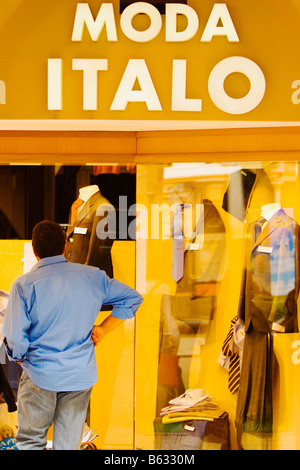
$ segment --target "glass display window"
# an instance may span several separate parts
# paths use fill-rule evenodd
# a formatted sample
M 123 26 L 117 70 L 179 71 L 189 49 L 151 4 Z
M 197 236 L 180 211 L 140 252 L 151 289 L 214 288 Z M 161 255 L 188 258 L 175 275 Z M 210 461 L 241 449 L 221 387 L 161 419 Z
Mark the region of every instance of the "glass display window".
M 62 225 L 66 232 L 67 240 L 65 255 L 69 261 L 96 266 L 103 270 L 110 276 L 135 288 L 135 230 L 131 229 L 132 239 L 128 235 L 128 228 L 135 220 L 133 207 L 128 215 L 127 207 L 134 206 L 136 195 L 135 190 L 136 170 L 135 165 L 100 164 L 98 165 L 68 166 L 22 165 L 0 166 L 0 192 L 1 196 L 0 215 L 0 327 L 4 318 L 8 293 L 12 284 L 17 278 L 31 269 L 36 262 L 31 245 L 31 236 L 34 225 L 44 219 L 53 220 Z M 94 443 L 101 449 L 113 448 L 134 449 L 134 352 L 135 323 L 133 319 L 126 322 L 112 333 L 110 337 L 96 348 L 96 358 L 98 366 L 98 380 L 93 389 L 86 425 L 98 435 Z M 6 355 L 2 336 L 0 334 L 0 361 L 5 369 L 10 384 L 16 396 L 22 370 L 18 363 L 9 361 Z M 110 306 L 104 306 L 95 323 L 100 324 L 111 311 Z M 80 207 L 75 219 L 73 219 L 73 208 L 80 195 L 84 203 Z M 52 439 L 52 428 L 47 438 Z M 14 415 L 14 425 L 19 423 Z M 4 424 L 1 415 L 0 425 Z
M 293 374 L 292 356 L 298 336 L 298 243 L 299 201 L 295 196 L 299 190 L 298 162 L 235 162 L 231 163 L 177 163 L 165 165 L 138 165 L 137 177 L 137 289 L 145 296 L 142 311 L 137 318 L 136 337 L 136 440 L 137 448 L 170 449 L 275 448 L 287 438 L 287 433 L 293 433 L 292 446 L 296 438 L 295 417 L 284 388 L 288 382 L 293 390 L 297 385 L 297 374 Z M 256 239 L 257 222 L 263 214 L 265 218 L 262 233 Z M 286 366 L 289 357 L 291 367 Z
M 145 298 L 136 318 L 127 322 L 96 350 L 100 378 L 92 393 L 89 421 L 99 434 L 97 445 L 104 449 L 114 448 L 160 450 L 263 449 L 296 449 L 300 447 L 298 427 L 299 354 L 300 340 L 298 324 L 299 298 L 299 161 L 244 161 L 122 165 L 118 163 L 80 166 L 9 165 L 0 167 L 1 192 L 0 287 L 5 299 L 12 283 L 18 276 L 29 270 L 34 262 L 30 246 L 31 231 L 36 222 L 47 217 L 61 224 L 66 230 L 71 258 L 77 253 L 76 237 L 85 237 L 90 230 L 86 225 L 70 231 L 73 202 L 85 192 L 93 198 L 99 192 L 110 208 L 96 223 L 96 238 L 100 245 L 101 257 L 82 259 L 78 262 L 98 262 L 112 276 L 136 288 Z M 9 370 L 16 384 L 20 372 Z M 99 319 L 108 314 L 106 310 L 99 312 Z M 81 245 L 82 257 L 85 245 Z

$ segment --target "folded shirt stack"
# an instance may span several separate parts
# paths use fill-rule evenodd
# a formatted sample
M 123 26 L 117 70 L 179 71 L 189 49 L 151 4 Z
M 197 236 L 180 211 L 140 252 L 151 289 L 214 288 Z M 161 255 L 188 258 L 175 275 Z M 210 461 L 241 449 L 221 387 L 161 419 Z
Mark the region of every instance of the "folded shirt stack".
M 162 422 L 163 424 L 183 421 L 200 420 L 212 421 L 221 418 L 226 412 L 219 407 L 214 401 L 213 397 L 205 393 L 203 389 L 187 389 L 184 394 L 180 395 L 180 396 L 169 401 L 169 405 L 161 410 Z

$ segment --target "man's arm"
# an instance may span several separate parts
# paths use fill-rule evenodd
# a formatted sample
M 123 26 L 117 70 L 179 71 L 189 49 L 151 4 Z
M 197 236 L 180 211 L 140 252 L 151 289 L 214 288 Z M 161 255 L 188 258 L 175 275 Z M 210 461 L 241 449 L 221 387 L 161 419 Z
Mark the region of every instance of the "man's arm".
M 123 283 L 115 279 L 112 279 L 105 275 L 105 281 L 102 285 L 105 293 L 103 300 L 103 305 L 112 305 L 113 309 L 110 315 L 99 325 L 95 325 L 92 332 L 92 338 L 95 345 L 102 340 L 105 335 L 119 326 L 126 320 L 134 317 L 143 300 L 142 296 L 134 289 Z
M 9 358 L 18 362 L 24 360 L 26 356 L 29 344 L 28 336 L 27 333 L 31 325 L 31 321 L 27 311 L 27 306 L 23 296 L 22 288 L 19 283 L 15 282 L 10 290 L 10 294 L 5 314 L 3 325 L 3 333 L 6 338 L 6 351 Z
M 114 317 L 110 314 L 100 325 L 96 325 L 93 327 L 92 336 L 95 346 L 103 339 L 105 335 L 119 326 L 123 323 L 124 323 L 125 319 L 121 319 Z
M 106 278 L 107 282 L 105 296 L 103 299 L 103 305 L 112 305 L 113 309 L 111 315 L 118 318 L 123 319 L 128 319 L 134 317 L 136 312 L 140 306 L 143 301 L 142 297 L 136 290 L 121 282 L 115 279 L 110 279 L 107 275 Z

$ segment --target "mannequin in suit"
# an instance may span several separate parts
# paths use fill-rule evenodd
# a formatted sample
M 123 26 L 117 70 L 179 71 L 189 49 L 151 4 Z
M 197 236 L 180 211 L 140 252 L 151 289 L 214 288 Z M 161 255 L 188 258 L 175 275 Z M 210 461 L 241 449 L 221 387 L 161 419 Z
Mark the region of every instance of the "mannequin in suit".
M 70 262 L 85 264 L 98 267 L 106 272 L 111 277 L 113 277 L 113 269 L 111 257 L 111 250 L 113 242 L 114 234 L 106 233 L 99 233 L 100 221 L 105 217 L 107 212 L 115 210 L 106 198 L 103 197 L 97 185 L 90 185 L 79 189 L 79 198 L 71 207 L 69 219 L 69 228 L 67 234 L 67 241 L 65 253 L 66 259 Z M 76 205 L 80 204 L 76 216 Z
M 245 320 L 246 331 L 251 323 L 257 331 L 268 332 L 273 329 L 284 332 L 297 332 L 298 328 L 296 310 L 294 317 L 295 323 L 291 331 L 275 326 L 281 324 L 287 313 L 287 298 L 293 291 L 297 301 L 298 291 L 298 281 L 299 257 L 298 253 L 299 247 L 299 224 L 288 216 L 278 203 L 274 203 L 262 207 L 261 215 L 266 219 L 262 226 L 262 230 L 255 241 L 255 223 L 249 224 L 248 233 L 248 266 L 245 273 L 241 304 L 240 305 L 240 317 Z
M 262 206 L 261 215 L 265 217 L 260 227 L 257 221 L 249 224 L 246 240 L 246 266 L 244 272 L 239 309 L 239 317 L 245 322 L 245 340 L 240 385 L 237 404 L 236 421 L 239 445 L 243 431 L 267 434 L 272 432 L 272 369 L 273 361 L 272 330 L 279 332 L 298 332 L 297 315 L 297 300 L 299 289 L 299 226 L 297 222 L 287 215 L 278 202 Z
M 174 307 L 174 312 L 175 317 L 187 323 L 194 331 L 198 330 L 199 326 L 205 329 L 209 326 L 214 314 L 219 286 L 222 278 L 222 269 L 224 260 L 226 241 L 225 227 L 218 211 L 212 202 L 207 199 L 203 199 L 203 211 L 200 224 L 196 226 L 196 230 L 191 238 L 185 241 L 184 258 L 184 267 L 182 279 L 177 280 Z
M 210 200 L 199 197 L 199 188 L 191 185 L 179 185 L 172 189 L 178 196 L 176 203 L 185 207 L 191 206 L 191 210 L 195 209 L 195 202 L 201 205 L 201 211 L 194 210 L 194 217 L 197 213 L 198 219 L 191 217 L 195 222 L 192 230 L 184 231 L 185 219 L 183 225 L 183 259 L 182 274 L 175 279 L 173 270 L 173 278 L 176 283 L 174 294 L 163 294 L 161 304 L 161 318 L 160 349 L 158 371 L 158 382 L 157 413 L 159 413 L 162 407 L 167 405 L 168 401 L 184 391 L 179 364 L 178 350 L 181 336 L 188 335 L 190 345 L 198 335 L 204 344 L 216 308 L 218 292 L 223 273 L 226 242 L 225 226 L 217 209 Z M 175 247 L 175 237 L 173 232 L 173 256 Z M 175 261 L 173 257 L 173 269 Z

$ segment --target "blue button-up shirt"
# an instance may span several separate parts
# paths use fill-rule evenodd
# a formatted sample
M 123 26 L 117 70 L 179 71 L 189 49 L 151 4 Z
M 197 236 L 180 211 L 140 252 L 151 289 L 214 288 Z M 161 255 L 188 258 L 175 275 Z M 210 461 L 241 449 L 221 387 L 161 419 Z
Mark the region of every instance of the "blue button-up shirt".
M 113 305 L 112 316 L 122 319 L 128 319 L 133 317 L 142 302 L 142 297 L 133 289 L 115 279 L 111 279 L 102 271 L 95 267 L 67 262 L 63 255 L 40 259 L 29 273 L 19 277 L 12 285 L 3 326 L 3 332 L 7 341 L 7 353 L 10 359 L 22 362 L 22 366 L 33 383 L 42 388 L 55 391 L 72 391 L 83 390 L 93 385 L 97 380 L 97 369 L 93 342 L 91 338 L 92 328 L 102 306 L 106 304 Z

